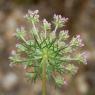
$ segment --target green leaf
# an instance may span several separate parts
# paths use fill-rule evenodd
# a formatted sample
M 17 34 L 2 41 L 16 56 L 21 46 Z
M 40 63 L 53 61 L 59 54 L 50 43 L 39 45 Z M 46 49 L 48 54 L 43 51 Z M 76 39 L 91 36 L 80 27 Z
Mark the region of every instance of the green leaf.
M 26 51 L 26 47 L 25 47 L 21 44 L 17 44 L 17 46 L 16 46 L 18 49 L 18 51 Z

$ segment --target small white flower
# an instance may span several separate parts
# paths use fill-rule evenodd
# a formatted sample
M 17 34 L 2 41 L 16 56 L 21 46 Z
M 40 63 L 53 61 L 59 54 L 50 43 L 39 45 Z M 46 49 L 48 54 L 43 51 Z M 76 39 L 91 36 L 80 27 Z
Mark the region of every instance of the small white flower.
M 51 23 L 50 23 L 45 19 L 44 18 L 43 23 L 44 27 L 46 30 L 51 29 Z
M 81 40 L 80 35 L 77 35 L 75 38 L 74 36 L 70 43 L 71 46 L 82 47 L 84 46 L 82 39 Z
M 35 10 L 35 11 L 28 10 L 28 14 L 33 15 L 34 15 L 39 13 L 39 10 Z
M 23 17 L 29 20 L 29 21 L 38 22 L 39 20 L 39 14 L 38 16 L 39 11 L 37 10 L 34 11 L 28 10 L 28 14 L 27 14 Z
M 68 39 L 69 37 L 68 31 L 69 32 L 68 30 L 62 30 L 61 32 L 60 30 L 59 37 L 59 41 L 64 41 Z
M 87 64 L 87 58 L 89 57 L 89 53 L 86 51 L 81 54 L 81 55 L 83 58 L 85 64 Z
M 83 47 L 84 45 L 82 42 L 82 38 L 81 40 L 80 35 L 77 35 L 76 38 L 78 42 L 80 47 Z
M 34 13 L 37 14 L 39 13 L 39 10 L 35 10 Z
M 68 18 L 63 17 L 60 15 L 58 15 L 54 14 L 54 24 L 59 27 L 65 26 L 64 25 L 64 23 L 67 22 Z

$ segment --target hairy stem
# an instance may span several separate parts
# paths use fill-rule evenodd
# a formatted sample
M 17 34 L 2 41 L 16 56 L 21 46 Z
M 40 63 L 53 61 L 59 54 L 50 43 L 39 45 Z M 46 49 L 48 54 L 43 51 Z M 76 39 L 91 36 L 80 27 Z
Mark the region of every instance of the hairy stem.
M 42 69 L 42 95 L 46 95 L 46 69 L 47 61 L 45 57 L 42 61 L 42 66 L 43 64 Z

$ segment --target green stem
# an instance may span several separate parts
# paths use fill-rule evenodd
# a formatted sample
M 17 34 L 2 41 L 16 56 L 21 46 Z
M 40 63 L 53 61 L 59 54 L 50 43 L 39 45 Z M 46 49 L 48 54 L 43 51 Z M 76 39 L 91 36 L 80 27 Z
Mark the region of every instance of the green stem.
M 45 57 L 42 61 L 42 95 L 46 95 L 46 69 L 47 59 Z
M 40 40 L 38 32 L 38 29 L 36 27 L 34 22 L 32 22 L 32 23 L 34 30 L 35 33 L 33 34 L 37 34 L 36 35 L 38 38 Z
M 25 42 L 27 45 L 27 42 L 23 36 L 20 36 L 24 43 Z

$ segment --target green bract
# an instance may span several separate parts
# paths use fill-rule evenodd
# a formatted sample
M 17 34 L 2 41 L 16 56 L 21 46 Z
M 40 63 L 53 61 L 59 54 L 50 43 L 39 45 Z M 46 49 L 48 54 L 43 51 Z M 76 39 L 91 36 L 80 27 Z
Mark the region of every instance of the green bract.
M 32 25 L 30 32 L 25 31 L 25 29 L 23 28 L 17 30 L 16 35 L 16 36 L 19 41 L 16 46 L 16 53 L 14 54 L 10 57 L 11 63 L 20 64 L 21 64 L 27 67 L 33 67 L 31 72 L 27 72 L 27 75 L 32 77 L 32 79 L 37 80 L 35 79 L 39 78 L 43 79 L 43 75 L 46 79 L 51 79 L 52 76 L 55 80 L 57 84 L 57 81 L 60 85 L 62 81 L 59 78 L 55 79 L 56 77 L 53 76 L 57 75 L 53 73 L 57 73 L 58 76 L 59 73 L 59 75 L 64 73 L 67 72 L 76 72 L 76 68 L 75 67 L 72 63 L 72 61 L 75 61 L 77 63 L 86 63 L 85 56 L 84 58 L 83 54 L 77 53 L 77 54 L 73 52 L 77 51 L 77 49 L 82 47 L 83 45 L 82 40 L 81 40 L 79 35 L 75 37 L 72 38 L 71 41 L 68 41 L 69 35 L 67 30 L 64 30 L 60 31 L 59 35 L 57 38 L 56 35 L 57 29 L 63 27 L 65 23 L 67 20 L 67 18 L 64 18 L 60 15 L 54 15 L 54 21 L 52 21 L 55 27 L 52 31 L 51 27 L 51 23 L 47 22 L 47 21 L 45 18 L 42 22 L 39 22 L 39 19 L 38 10 L 34 11 L 28 11 L 28 13 L 25 17 Z M 31 37 L 32 38 L 26 39 L 26 33 L 28 36 L 28 32 Z M 37 28 L 37 23 L 39 26 L 39 23 L 41 23 L 40 25 L 40 29 L 38 26 Z

